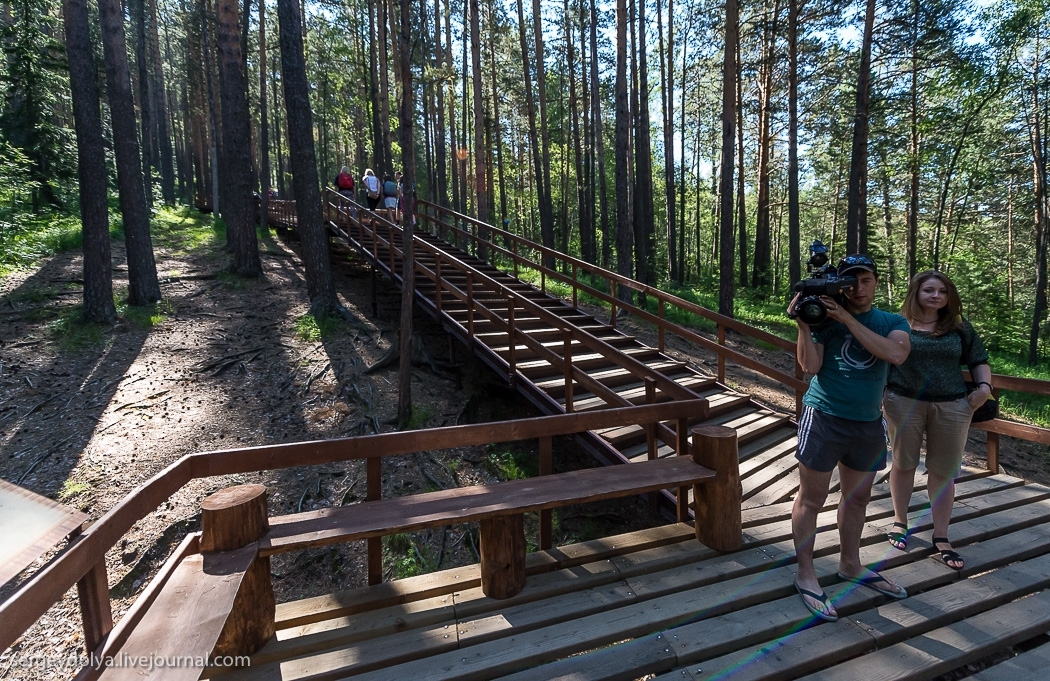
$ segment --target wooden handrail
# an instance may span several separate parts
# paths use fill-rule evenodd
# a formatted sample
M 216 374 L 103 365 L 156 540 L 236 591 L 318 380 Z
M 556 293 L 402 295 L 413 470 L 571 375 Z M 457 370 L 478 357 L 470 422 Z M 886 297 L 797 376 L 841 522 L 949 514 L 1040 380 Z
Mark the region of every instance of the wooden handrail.
M 610 305 L 614 325 L 617 308 L 622 308 L 656 326 L 661 351 L 665 343 L 665 334 L 670 333 L 715 353 L 718 357 L 718 380 L 724 383 L 726 361 L 732 361 L 782 383 L 794 393 L 797 414 L 801 408 L 801 398 L 808 386 L 800 367 L 795 362 L 795 377 L 725 346 L 726 331 L 731 330 L 753 339 L 773 345 L 794 355 L 795 343 L 770 333 L 574 257 L 556 251 L 495 226 L 487 225 L 467 215 L 421 200 L 416 202 L 418 217 L 434 226 L 436 236 L 449 231 L 465 240 L 511 260 L 516 275 L 521 265 L 536 270 L 541 274 L 541 287 L 545 290 L 547 276 L 572 287 L 572 299 L 576 305 L 580 291 Z M 998 435 L 1002 434 L 1044 444 L 1050 444 L 1050 429 L 1016 423 L 1002 418 L 972 426 L 988 432 L 988 465 L 991 470 L 998 470 Z M 1046 396 L 1050 394 L 1050 381 L 998 374 L 993 374 L 996 397 L 1003 390 Z M 695 314 L 716 323 L 718 342 L 712 341 L 690 329 L 666 320 L 667 305 Z M 626 287 L 656 299 L 658 312 L 654 314 L 620 299 L 617 295 L 617 287 Z M 578 280 L 580 271 L 608 282 L 608 293 Z M 481 240 L 477 233 L 484 230 L 509 242 L 510 249 L 491 240 Z M 564 263 L 571 276 L 542 264 L 547 258 Z M 530 250 L 536 254 L 533 260 L 525 256 Z M 458 223 L 465 223 L 470 229 L 459 228 Z
M 541 451 L 549 449 L 549 438 L 605 428 L 676 420 L 681 426 L 705 403 L 701 399 L 491 423 L 454 426 L 423 430 L 189 454 L 184 456 L 135 489 L 69 544 L 66 550 L 38 572 L 0 605 L 0 649 L 8 648 L 57 601 L 105 558 L 106 553 L 139 521 L 155 510 L 193 479 L 355 460 L 368 460 L 369 486 L 378 482 L 381 458 L 428 450 L 445 449 L 535 439 L 541 440 Z

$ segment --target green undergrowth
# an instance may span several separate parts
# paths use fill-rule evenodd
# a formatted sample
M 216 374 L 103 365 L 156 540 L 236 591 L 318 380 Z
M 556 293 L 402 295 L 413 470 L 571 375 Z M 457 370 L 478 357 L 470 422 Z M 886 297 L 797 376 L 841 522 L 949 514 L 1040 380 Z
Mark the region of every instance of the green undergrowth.
M 296 319 L 295 334 L 302 340 L 308 342 L 314 342 L 337 335 L 344 331 L 347 325 L 342 318 L 334 316 L 327 316 L 318 318 L 311 314 L 305 314 Z

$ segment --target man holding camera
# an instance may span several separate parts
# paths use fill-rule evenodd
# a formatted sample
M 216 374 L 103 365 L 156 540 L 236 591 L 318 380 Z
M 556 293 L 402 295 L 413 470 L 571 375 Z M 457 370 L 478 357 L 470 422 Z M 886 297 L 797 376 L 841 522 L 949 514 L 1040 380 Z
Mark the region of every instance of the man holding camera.
M 907 321 L 902 317 L 872 307 L 878 280 L 877 265 L 868 255 L 858 254 L 845 257 L 838 263 L 838 277 L 856 277 L 856 285 L 841 297 L 819 297 L 828 314 L 825 322 L 812 327 L 796 315 L 800 294 L 795 295 L 787 311 L 798 323 L 797 359 L 804 372 L 813 375 L 799 420 L 798 449 L 800 488 L 792 512 L 792 531 L 798 568 L 794 584 L 807 608 L 819 619 L 833 622 L 839 617 L 819 584 L 813 562 L 817 518 L 827 498 L 833 470 L 838 467 L 841 491 L 837 517 L 840 539 L 839 577 L 895 598 L 906 598 L 906 590 L 860 563 L 860 543 L 875 472 L 886 466 L 886 436 L 880 408 L 889 364 L 900 365 L 910 353 L 910 339 Z

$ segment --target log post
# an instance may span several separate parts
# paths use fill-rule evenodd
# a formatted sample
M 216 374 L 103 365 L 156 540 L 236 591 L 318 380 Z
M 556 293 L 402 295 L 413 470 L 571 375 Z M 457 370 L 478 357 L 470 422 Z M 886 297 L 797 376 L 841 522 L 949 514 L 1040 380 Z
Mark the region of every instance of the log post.
M 266 487 L 256 484 L 246 484 L 223 489 L 209 496 L 202 504 L 202 530 L 200 545 L 204 560 L 204 571 L 209 569 L 209 554 L 236 550 L 258 541 L 268 532 L 267 500 Z M 256 556 L 246 573 L 212 655 L 252 655 L 275 633 L 275 600 L 272 587 L 269 557 Z
M 695 533 L 698 541 L 716 550 L 725 552 L 738 550 L 743 546 L 741 515 L 742 489 L 739 472 L 739 460 L 736 430 L 723 426 L 700 426 L 693 429 L 692 455 L 695 462 L 716 471 L 715 479 L 693 487 L 695 506 Z
M 525 564 L 526 545 L 524 531 L 524 517 L 521 513 L 484 519 L 480 520 L 480 559 L 482 590 L 486 596 L 496 599 L 505 599 L 521 593 L 526 581 Z

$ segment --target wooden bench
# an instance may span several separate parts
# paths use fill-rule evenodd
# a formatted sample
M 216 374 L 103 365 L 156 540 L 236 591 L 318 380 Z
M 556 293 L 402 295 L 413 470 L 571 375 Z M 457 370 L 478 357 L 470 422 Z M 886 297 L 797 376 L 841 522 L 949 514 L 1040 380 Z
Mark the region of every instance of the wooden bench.
M 161 659 L 177 656 L 201 661 L 193 665 L 152 670 L 150 678 L 188 680 L 198 677 L 207 661 L 222 656 L 253 655 L 275 632 L 275 608 L 268 557 L 273 554 L 465 522 L 480 521 L 481 584 L 484 595 L 503 600 L 519 594 L 525 586 L 526 568 L 524 513 L 674 488 L 683 499 L 691 487 L 696 505 L 695 537 L 718 551 L 736 551 L 742 544 L 738 458 L 735 430 L 713 425 L 695 429 L 691 456 L 672 456 L 639 463 L 611 466 L 379 500 L 268 519 L 263 485 L 239 485 L 215 493 L 202 504 L 201 555 L 190 555 L 178 565 L 147 612 L 119 649 L 120 658 Z M 103 669 L 103 679 L 135 678 L 143 670 L 124 666 Z
M 485 595 L 496 598 L 508 598 L 520 592 L 525 582 L 525 556 L 524 513 L 672 488 L 690 487 L 715 478 L 715 471 L 700 465 L 690 457 L 676 456 L 633 464 L 581 470 L 560 474 L 426 493 L 272 518 L 269 532 L 260 543 L 260 555 L 267 555 L 453 524 L 479 521 L 482 584 Z

